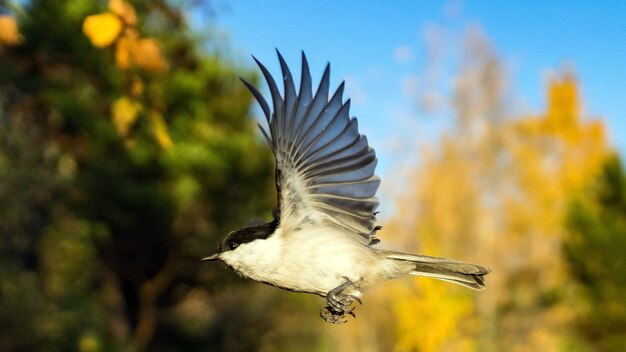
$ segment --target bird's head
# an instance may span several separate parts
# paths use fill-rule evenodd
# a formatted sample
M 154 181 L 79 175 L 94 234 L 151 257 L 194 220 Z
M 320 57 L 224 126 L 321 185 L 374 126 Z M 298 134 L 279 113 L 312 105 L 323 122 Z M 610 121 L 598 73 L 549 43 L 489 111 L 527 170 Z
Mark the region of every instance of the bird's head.
M 229 264 L 229 258 L 234 256 L 236 253 L 241 251 L 241 247 L 258 240 L 265 240 L 274 232 L 277 226 L 277 220 L 273 220 L 272 222 L 264 224 L 246 227 L 230 232 L 218 245 L 216 252 L 202 259 L 202 260 L 207 261 L 221 260 Z

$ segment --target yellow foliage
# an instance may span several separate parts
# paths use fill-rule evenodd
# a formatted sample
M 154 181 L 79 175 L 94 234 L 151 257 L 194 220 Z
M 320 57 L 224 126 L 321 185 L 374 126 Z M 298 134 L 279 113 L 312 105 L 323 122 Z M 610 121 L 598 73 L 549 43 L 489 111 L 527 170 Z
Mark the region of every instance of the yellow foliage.
M 162 55 L 158 44 L 156 40 L 148 38 L 139 40 L 133 50 L 135 63 L 140 67 L 151 72 L 160 72 L 166 70 L 168 66 Z
M 112 110 L 112 119 L 115 126 L 119 135 L 123 136 L 127 136 L 129 130 L 132 125 L 137 119 L 138 115 L 142 108 L 142 106 L 139 102 L 130 99 L 125 96 L 120 98 L 119 98 L 113 103 Z
M 165 71 L 168 67 L 167 63 L 163 57 L 160 49 L 156 40 L 148 38 L 146 39 L 139 39 L 133 36 L 129 35 L 120 38 L 117 43 L 115 55 L 116 62 L 119 68 L 124 69 L 128 69 L 135 65 L 147 71 L 155 73 Z
M 597 171 L 607 153 L 606 136 L 603 125 L 600 121 L 584 121 L 581 117 L 577 83 L 570 73 L 561 79 L 553 79 L 549 86 L 547 111 L 544 116 L 527 118 L 512 126 L 513 131 L 521 134 L 518 140 L 525 142 L 513 144 L 511 149 L 521 163 L 529 163 L 535 167 L 527 167 L 522 170 L 527 178 L 535 179 L 537 183 L 555 182 L 554 188 L 546 189 L 539 187 L 529 187 L 528 190 L 543 194 L 547 192 L 551 199 L 557 200 L 579 188 Z
M 13 17 L 5 15 L 0 15 L 0 46 L 4 45 L 9 46 L 13 46 L 19 44 L 21 41 L 21 35 L 20 35 L 16 20 Z
M 141 38 L 139 34 L 135 28 L 131 27 L 125 30 L 123 34 L 117 42 L 115 54 L 116 62 L 119 68 L 126 70 L 136 65 L 142 69 L 149 72 L 156 73 L 165 71 L 169 68 L 167 62 L 163 56 L 158 43 L 155 39 L 149 38 Z
M 158 143 L 162 148 L 166 149 L 170 148 L 173 144 L 168 131 L 167 126 L 163 117 L 161 114 L 155 111 L 151 111 L 149 114 L 149 118 L 152 125 L 153 134 Z
M 111 45 L 118 37 L 122 29 L 122 22 L 116 15 L 109 13 L 100 14 L 88 16 L 83 23 L 83 32 L 90 40 L 93 45 L 97 47 L 105 47 Z
M 410 351 L 432 352 L 441 351 L 474 351 L 475 345 L 472 340 L 464 336 L 463 333 L 475 332 L 475 323 L 471 321 L 472 309 L 472 302 L 468 295 L 463 295 L 458 287 L 452 287 L 448 284 L 427 278 L 416 278 L 411 281 L 409 286 L 405 281 L 401 283 L 403 287 L 396 287 L 395 293 L 399 295 L 394 301 L 394 311 L 397 318 L 396 328 L 398 337 L 394 350 L 399 352 Z
M 123 70 L 128 70 L 135 66 L 153 73 L 161 72 L 167 70 L 168 65 L 156 40 L 151 38 L 141 38 L 136 26 L 137 16 L 133 7 L 128 3 L 122 0 L 110 0 L 108 7 L 110 11 L 96 15 L 88 16 L 83 23 L 83 31 L 95 47 L 105 47 L 115 44 L 115 60 L 118 67 Z
M 405 189 L 396 208 L 397 216 L 384 228 L 396 234 L 395 240 L 405 244 L 403 248 L 418 247 L 420 253 L 451 257 L 492 267 L 493 271 L 486 279 L 487 290 L 477 294 L 426 278 L 415 279 L 415 287 L 402 282 L 394 282 L 386 292 L 394 307 L 396 339 L 394 349 L 398 351 L 557 350 L 565 337 L 574 308 L 564 306 L 558 302 L 546 304 L 544 300 L 565 287 L 567 280 L 560 253 L 565 211 L 569 195 L 582 187 L 598 172 L 607 153 L 606 134 L 601 121 L 582 119 L 577 82 L 570 74 L 550 82 L 546 111 L 538 115 L 515 119 L 485 114 L 480 109 L 491 110 L 489 103 L 479 108 L 469 99 L 458 109 L 479 109 L 458 112 L 458 118 L 464 120 L 440 139 L 433 151 L 424 150 L 420 170 L 413 175 L 409 193 Z M 485 94 L 470 84 L 473 95 Z
M 136 13 L 134 9 L 130 4 L 125 1 L 121 0 L 110 0 L 108 8 L 112 13 L 116 15 L 128 26 L 135 26 L 137 21 Z
M 109 12 L 88 16 L 83 23 L 83 31 L 95 47 L 106 47 L 114 45 L 114 56 L 117 67 L 126 72 L 128 84 L 126 89 L 127 95 L 116 100 L 112 106 L 112 120 L 119 135 L 124 137 L 128 137 L 129 130 L 136 120 L 143 107 L 139 100 L 144 92 L 144 82 L 140 77 L 131 71 L 134 67 L 153 73 L 161 72 L 168 69 L 168 65 L 156 40 L 151 38 L 142 38 L 136 27 L 137 21 L 137 15 L 134 8 L 127 2 L 123 0 L 110 0 L 108 7 Z M 157 143 L 164 149 L 169 148 L 172 144 L 163 116 L 154 109 L 158 102 L 153 101 L 147 115 L 152 127 L 152 132 Z M 132 147 L 132 142 L 127 139 L 127 145 Z
M 571 133 L 570 129 L 575 127 L 580 116 L 580 108 L 578 100 L 578 88 L 575 79 L 571 73 L 567 73 L 561 80 L 555 79 L 551 81 L 548 91 L 548 104 L 546 118 L 544 121 L 547 125 L 546 127 L 551 128 L 553 133 L 559 135 Z
M 133 43 L 134 39 L 131 39 L 127 37 L 123 37 L 118 40 L 115 50 L 115 58 L 117 66 L 122 69 L 125 70 L 130 68 L 132 63 L 132 53 Z

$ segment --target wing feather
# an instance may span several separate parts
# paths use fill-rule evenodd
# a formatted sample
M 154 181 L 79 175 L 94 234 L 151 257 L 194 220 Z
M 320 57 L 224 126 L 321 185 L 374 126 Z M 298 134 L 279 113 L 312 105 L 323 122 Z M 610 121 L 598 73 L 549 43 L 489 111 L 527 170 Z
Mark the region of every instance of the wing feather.
M 298 94 L 290 69 L 281 54 L 277 52 L 283 78 L 283 95 L 281 95 L 275 80 L 264 65 L 254 58 L 268 84 L 272 103 L 272 109 L 259 91 L 248 82 L 244 82 L 259 103 L 268 123 L 268 129 L 260 127 L 276 158 L 276 178 L 279 202 L 278 213 L 279 226 L 289 226 L 300 227 L 312 224 L 333 224 L 359 235 L 368 243 L 375 228 L 375 211 L 379 203 L 375 196 L 381 180 L 374 174 L 377 162 L 375 151 L 369 147 L 367 138 L 359 133 L 357 119 L 349 117 L 350 101 L 343 102 L 344 83 L 342 82 L 329 100 L 330 64 L 326 65 L 319 86 L 314 94 L 308 62 L 303 52 L 301 78 Z
M 291 139 L 295 116 L 299 100 L 295 90 L 295 86 L 291 72 L 281 54 L 277 51 L 282 73 L 284 78 L 284 114 L 285 120 L 284 125 L 284 136 L 283 141 L 288 141 Z M 283 144 L 281 147 L 286 148 L 287 146 Z

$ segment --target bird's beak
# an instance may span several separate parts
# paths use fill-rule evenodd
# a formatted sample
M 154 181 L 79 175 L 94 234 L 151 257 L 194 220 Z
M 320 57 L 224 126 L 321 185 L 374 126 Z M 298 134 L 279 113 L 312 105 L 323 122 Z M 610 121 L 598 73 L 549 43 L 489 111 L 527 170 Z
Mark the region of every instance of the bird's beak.
M 219 258 L 219 253 L 214 253 L 216 254 L 213 254 L 203 258 L 202 261 L 211 261 L 218 260 Z

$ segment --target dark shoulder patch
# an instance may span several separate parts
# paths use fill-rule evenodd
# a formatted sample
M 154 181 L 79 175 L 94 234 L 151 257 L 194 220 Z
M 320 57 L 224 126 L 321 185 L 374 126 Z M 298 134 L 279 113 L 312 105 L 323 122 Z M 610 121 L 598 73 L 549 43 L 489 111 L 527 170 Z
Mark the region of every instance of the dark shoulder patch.
M 224 240 L 221 247 L 221 251 L 226 251 L 235 249 L 239 245 L 253 241 L 257 239 L 266 239 L 273 234 L 277 226 L 278 222 L 275 218 L 273 221 L 268 223 L 246 227 L 236 230 L 228 234 Z

